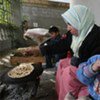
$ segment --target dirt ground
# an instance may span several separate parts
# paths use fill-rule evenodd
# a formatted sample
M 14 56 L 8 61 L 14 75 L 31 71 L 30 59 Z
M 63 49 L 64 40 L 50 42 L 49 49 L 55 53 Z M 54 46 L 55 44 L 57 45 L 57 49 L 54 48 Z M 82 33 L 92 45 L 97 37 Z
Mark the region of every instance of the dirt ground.
M 55 72 L 55 69 L 53 68 L 49 69 L 51 68 L 47 69 L 45 69 L 41 77 L 40 85 L 39 86 L 36 97 L 36 100 L 57 100 L 57 97 L 55 89 L 55 74 L 54 76 Z

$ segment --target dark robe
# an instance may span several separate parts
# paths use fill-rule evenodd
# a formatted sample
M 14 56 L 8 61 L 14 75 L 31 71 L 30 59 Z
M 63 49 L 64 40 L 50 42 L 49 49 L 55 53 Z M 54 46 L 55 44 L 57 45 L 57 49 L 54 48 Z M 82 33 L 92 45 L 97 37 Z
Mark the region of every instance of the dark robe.
M 96 25 L 95 24 L 91 31 L 87 36 L 82 43 L 82 44 L 79 49 L 79 58 L 73 57 L 72 56 L 71 64 L 75 66 L 77 66 L 81 63 L 86 61 L 92 56 L 98 54 L 100 54 L 100 27 L 99 27 Z

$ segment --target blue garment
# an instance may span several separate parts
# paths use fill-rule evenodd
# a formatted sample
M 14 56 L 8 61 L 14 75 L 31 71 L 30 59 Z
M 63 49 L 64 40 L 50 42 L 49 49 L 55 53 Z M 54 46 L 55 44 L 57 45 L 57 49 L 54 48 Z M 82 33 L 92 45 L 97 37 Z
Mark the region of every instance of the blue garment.
M 92 68 L 92 64 L 94 64 L 98 58 L 100 61 L 100 55 L 96 55 L 94 56 L 89 59 L 88 60 L 88 61 L 83 63 L 79 65 L 79 69 L 77 71 L 77 76 L 80 81 L 84 84 L 88 86 L 88 90 L 90 94 L 94 99 L 95 100 L 100 100 L 100 94 L 98 94 L 95 90 L 97 82 L 100 84 L 100 72 L 93 72 Z

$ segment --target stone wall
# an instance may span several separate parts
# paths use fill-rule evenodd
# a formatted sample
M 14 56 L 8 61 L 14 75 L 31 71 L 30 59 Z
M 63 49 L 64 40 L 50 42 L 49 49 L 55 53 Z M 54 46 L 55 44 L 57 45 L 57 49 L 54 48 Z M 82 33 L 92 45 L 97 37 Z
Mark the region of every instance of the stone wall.
M 68 7 L 66 5 L 66 10 L 65 8 L 61 9 L 62 8 L 58 8 L 50 7 L 52 8 L 48 7 L 41 7 L 43 6 L 40 7 L 31 5 L 30 3 L 30 5 L 28 4 L 29 5 L 23 4 L 22 9 L 21 13 L 22 11 L 22 19 L 24 20 L 28 20 L 29 24 L 31 27 L 31 28 L 35 27 L 39 27 L 48 28 L 52 25 L 58 26 L 60 28 L 61 32 L 66 32 L 66 27 L 65 23 L 61 17 L 61 14 L 66 11 Z
M 0 25 L 0 51 L 3 51 L 11 49 L 15 47 L 16 45 L 16 39 L 17 41 L 20 37 L 21 39 L 21 31 L 19 29 L 15 29 L 12 27 L 10 27 L 6 25 Z

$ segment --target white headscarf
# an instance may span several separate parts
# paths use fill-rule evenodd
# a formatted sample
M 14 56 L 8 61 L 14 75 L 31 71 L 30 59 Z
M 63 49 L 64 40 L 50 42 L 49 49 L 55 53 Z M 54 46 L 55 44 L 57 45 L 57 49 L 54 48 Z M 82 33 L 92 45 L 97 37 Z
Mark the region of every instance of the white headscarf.
M 78 57 L 78 54 L 79 48 L 81 45 L 83 41 L 88 34 L 90 32 L 88 32 L 90 29 L 94 24 L 94 16 L 90 10 L 85 6 L 81 5 L 77 5 L 72 7 L 64 13 L 63 12 L 62 16 L 66 24 L 69 23 L 76 29 L 78 30 L 78 34 L 79 34 L 77 37 L 73 35 L 72 40 L 72 42 L 71 47 L 74 53 L 74 56 Z

